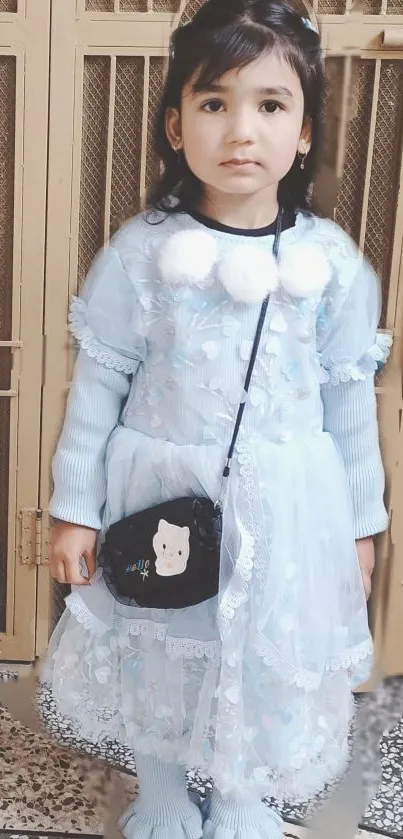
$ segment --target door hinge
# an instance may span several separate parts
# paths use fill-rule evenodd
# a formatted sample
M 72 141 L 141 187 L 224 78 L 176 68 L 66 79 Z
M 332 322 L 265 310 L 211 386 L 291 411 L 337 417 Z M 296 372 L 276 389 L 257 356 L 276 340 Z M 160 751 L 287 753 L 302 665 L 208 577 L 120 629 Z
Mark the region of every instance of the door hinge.
M 32 508 L 23 508 L 20 513 L 20 539 L 19 546 L 20 560 L 22 565 L 38 566 L 43 566 L 48 564 L 49 554 L 49 545 L 50 535 L 49 518 L 48 513 L 40 509 Z

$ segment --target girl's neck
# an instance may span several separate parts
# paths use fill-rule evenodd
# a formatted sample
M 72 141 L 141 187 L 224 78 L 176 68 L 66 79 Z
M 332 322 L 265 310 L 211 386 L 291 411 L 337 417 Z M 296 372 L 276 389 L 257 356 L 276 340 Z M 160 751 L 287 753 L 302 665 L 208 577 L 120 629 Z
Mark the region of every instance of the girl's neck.
M 254 195 L 237 195 L 222 193 L 215 193 L 211 190 L 206 190 L 197 208 L 199 213 L 229 227 L 244 229 L 261 229 L 273 223 L 277 217 L 279 208 L 277 194 L 264 192 L 260 192 Z

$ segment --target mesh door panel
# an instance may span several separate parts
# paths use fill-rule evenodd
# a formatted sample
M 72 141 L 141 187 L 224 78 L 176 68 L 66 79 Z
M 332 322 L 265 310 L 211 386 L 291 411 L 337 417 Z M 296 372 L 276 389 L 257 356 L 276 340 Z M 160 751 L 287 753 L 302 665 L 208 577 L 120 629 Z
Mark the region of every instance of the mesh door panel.
M 382 63 L 376 127 L 373 166 L 372 166 L 365 248 L 367 254 L 383 282 L 384 315 L 386 311 L 392 253 L 401 151 L 402 151 L 403 121 L 403 61 L 385 61 Z
M 155 121 L 161 93 L 164 77 L 164 59 L 160 58 L 151 58 L 150 63 L 149 90 L 148 124 L 147 135 L 146 180 L 147 189 L 157 178 L 159 173 L 159 161 L 157 156 L 154 151 L 154 139 Z
M 0 0 L 0 12 L 7 13 L 16 13 L 18 10 L 18 0 Z
M 346 6 L 345 0 L 319 0 L 318 6 L 318 10 L 319 14 L 344 14 Z
M 318 5 L 318 13 L 324 15 L 344 15 L 346 12 L 346 0 L 319 0 Z M 189 0 L 183 16 L 183 22 L 189 21 L 205 0 Z M 376 14 L 381 12 L 381 0 L 363 0 L 363 9 L 364 13 Z M 169 6 L 170 1 L 174 7 L 174 0 L 154 0 L 153 7 L 155 11 L 158 3 L 158 11 L 169 11 L 173 10 Z M 403 0 L 389 0 L 393 5 L 395 14 L 403 13 Z M 306 16 L 306 7 L 299 0 L 295 0 L 291 3 L 298 11 Z M 175 4 L 174 12 L 178 7 L 178 3 Z
M 359 238 L 367 156 L 366 152 L 371 115 L 373 88 L 375 65 L 373 61 L 359 61 L 352 91 L 352 112 L 353 116 L 349 124 L 345 162 L 342 181 L 338 197 L 336 213 L 336 221 L 358 242 Z
M 301 0 L 291 0 L 290 5 L 301 15 L 306 18 L 307 16 L 307 9 L 303 1 Z M 311 4 L 308 4 L 309 9 L 311 6 Z
M 114 0 L 85 0 L 85 7 L 86 11 L 114 12 Z
M 319 0 L 318 7 L 318 13 L 324 15 L 342 15 L 346 13 L 346 0 Z M 381 12 L 381 0 L 362 0 L 360 7 L 365 14 L 377 14 Z M 403 0 L 394 0 L 394 2 L 402 2 Z
M 343 15 L 346 11 L 346 0 L 318 0 L 318 13 L 329 15 Z M 159 13 L 177 13 L 180 0 L 152 0 L 152 11 Z M 128 12 L 147 13 L 147 0 L 120 0 L 119 11 Z M 85 11 L 114 12 L 114 0 L 85 0 Z M 362 7 L 365 14 L 381 14 L 382 0 L 363 0 Z M 189 0 L 183 16 L 183 22 L 189 21 L 205 0 Z M 403 14 L 403 0 L 388 0 L 387 12 L 396 15 Z M 0 12 L 18 12 L 18 0 L 0 0 Z M 305 6 L 296 0 L 293 4 L 302 14 L 305 10 Z
M 403 15 L 403 0 L 388 0 L 387 12 L 391 14 L 402 15 Z
M 205 0 L 189 0 L 182 16 L 181 21 L 182 23 L 186 23 L 190 21 L 203 4 Z
M 326 78 L 326 90 L 323 127 L 323 132 L 322 151 L 324 162 L 333 169 L 336 167 L 337 157 L 337 148 L 340 114 L 340 92 L 342 88 L 343 78 L 344 59 L 340 57 L 328 57 L 325 64 Z
M 13 273 L 13 229 L 14 207 L 14 175 L 15 163 L 14 154 L 15 132 L 15 86 L 16 70 L 14 57 L 0 57 L 0 240 L 0 340 L 12 340 L 12 295 Z M 10 401 L 8 397 L 0 397 L 0 576 L 0 632 L 5 631 L 6 581 L 7 569 L 9 468 L 10 412 Z M 0 390 L 8 390 L 10 386 L 11 362 L 11 350 L 3 347 L 0 351 Z
M 86 56 L 84 67 L 81 179 L 79 220 L 78 271 L 78 281 L 82 283 L 93 259 L 103 242 L 104 232 L 105 190 L 108 132 L 110 57 L 96 56 Z
M 165 13 L 176 13 L 179 8 L 179 0 L 153 0 L 152 6 L 154 12 Z
M 377 14 L 381 13 L 382 4 L 381 0 L 364 0 L 363 9 L 364 13 L 369 14 Z
M 14 186 L 14 153 L 15 131 L 15 58 L 0 57 L 0 213 L 0 340 L 11 340 L 12 271 L 13 249 Z
M 120 12 L 140 12 L 144 13 L 147 12 L 147 0 L 120 0 Z
M 111 202 L 111 220 L 114 226 L 119 217 L 138 212 L 140 199 L 140 180 L 142 148 L 143 89 L 144 85 L 144 57 L 126 57 L 117 59 L 115 112 Z

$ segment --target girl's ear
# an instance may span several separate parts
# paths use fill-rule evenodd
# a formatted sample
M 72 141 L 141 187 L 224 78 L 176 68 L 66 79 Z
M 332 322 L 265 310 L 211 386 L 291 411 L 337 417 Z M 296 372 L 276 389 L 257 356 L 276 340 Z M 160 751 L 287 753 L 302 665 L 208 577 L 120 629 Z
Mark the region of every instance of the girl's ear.
M 174 151 L 178 151 L 183 148 L 183 144 L 181 134 L 181 117 L 178 109 L 172 108 L 168 108 L 166 112 L 165 121 L 165 128 L 167 137 Z
M 306 118 L 304 122 L 302 129 L 298 146 L 298 153 L 302 155 L 307 155 L 311 149 L 312 141 L 312 126 L 310 118 Z

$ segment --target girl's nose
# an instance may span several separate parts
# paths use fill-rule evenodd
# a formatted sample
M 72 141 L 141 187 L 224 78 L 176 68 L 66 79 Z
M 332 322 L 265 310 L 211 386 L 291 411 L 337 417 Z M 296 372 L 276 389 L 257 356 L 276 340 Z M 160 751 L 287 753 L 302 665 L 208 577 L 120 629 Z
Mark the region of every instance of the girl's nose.
M 227 133 L 227 142 L 240 144 L 253 143 L 255 131 L 254 133 L 253 119 L 249 109 L 241 109 L 229 115 Z

